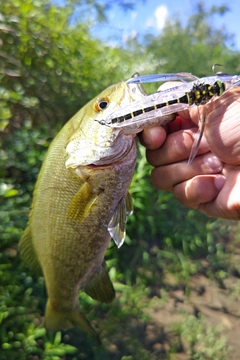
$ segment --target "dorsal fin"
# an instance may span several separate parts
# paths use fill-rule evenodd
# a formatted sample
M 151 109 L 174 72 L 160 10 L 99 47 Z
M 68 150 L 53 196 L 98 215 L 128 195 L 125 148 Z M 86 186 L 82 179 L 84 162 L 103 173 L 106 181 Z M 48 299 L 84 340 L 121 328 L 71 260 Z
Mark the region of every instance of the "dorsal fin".
M 20 241 L 19 245 L 22 259 L 28 265 L 30 269 L 39 274 L 42 274 L 42 270 L 32 241 L 32 236 L 30 226 L 28 226 L 25 230 Z

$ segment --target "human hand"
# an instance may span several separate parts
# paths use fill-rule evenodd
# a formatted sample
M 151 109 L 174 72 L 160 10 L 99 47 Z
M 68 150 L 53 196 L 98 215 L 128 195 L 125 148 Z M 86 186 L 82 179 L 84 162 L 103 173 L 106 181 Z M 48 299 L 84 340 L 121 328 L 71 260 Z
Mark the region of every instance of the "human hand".
M 197 209 L 210 216 L 239 220 L 240 216 L 240 87 L 236 87 L 226 92 L 219 98 L 199 108 L 191 108 L 187 111 L 181 112 L 175 121 L 164 127 L 157 127 L 146 129 L 142 132 L 140 139 L 143 145 L 147 147 L 147 161 L 154 166 L 151 177 L 153 183 L 157 188 L 173 192 L 176 198 L 186 206 Z M 187 163 L 194 139 L 194 135 L 197 131 L 198 118 L 203 108 L 206 115 L 206 121 L 203 138 L 200 144 L 197 156 L 188 167 Z

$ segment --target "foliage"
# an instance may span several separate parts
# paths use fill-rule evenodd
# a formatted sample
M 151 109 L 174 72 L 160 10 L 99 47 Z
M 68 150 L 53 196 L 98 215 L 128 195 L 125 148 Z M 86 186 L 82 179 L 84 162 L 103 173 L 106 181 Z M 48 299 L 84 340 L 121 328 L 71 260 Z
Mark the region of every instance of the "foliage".
M 9 0 L 0 3 L 0 124 L 1 138 L 0 161 L 0 278 L 0 359 L 109 359 L 167 359 L 174 352 L 172 343 L 168 350 L 152 350 L 152 341 L 147 339 L 147 326 L 149 319 L 147 309 L 152 307 L 152 296 L 158 296 L 160 287 L 168 290 L 164 277 L 166 272 L 175 273 L 176 281 L 187 288 L 190 275 L 200 270 L 205 271 L 201 263 L 202 258 L 207 258 L 212 263 L 206 271 L 208 276 L 218 280 L 220 285 L 228 275 L 228 260 L 225 255 L 225 242 L 230 239 L 229 233 L 238 231 L 230 224 L 206 217 L 177 203 L 171 194 L 155 190 L 150 181 L 150 166 L 146 164 L 143 146 L 139 146 L 139 157 L 130 190 L 133 196 L 134 214 L 128 219 L 126 244 L 119 250 L 111 243 L 106 256 L 108 268 L 118 294 L 112 306 L 98 304 L 83 293 L 80 294 L 81 307 L 99 332 L 104 344 L 103 352 L 96 348 L 84 334 L 74 333 L 47 335 L 42 325 L 46 296 L 44 280 L 26 269 L 19 256 L 17 244 L 26 225 L 33 189 L 42 160 L 51 140 L 70 116 L 95 95 L 110 84 L 131 76 L 137 69 L 146 71 L 188 71 L 200 76 L 206 74 L 215 61 L 225 64 L 224 71 L 239 72 L 237 61 L 239 54 L 229 47 L 229 38 L 227 32 L 211 27 L 211 18 L 226 11 L 226 7 L 216 7 L 207 12 L 201 4 L 189 20 L 188 25 L 184 27 L 179 19 L 170 22 L 158 37 L 146 37 L 144 46 L 134 41 L 129 42 L 127 49 L 114 48 L 102 43 L 90 35 L 91 22 L 87 17 L 82 21 L 73 20 L 73 11 L 78 6 L 95 6 L 100 15 L 105 13 L 100 1 L 68 1 L 62 6 L 47 1 Z M 194 336 L 203 336 L 203 327 L 189 318 L 187 324 L 196 331 L 189 335 L 186 328 L 181 331 L 194 350 L 194 358 L 220 359 L 225 352 L 224 341 L 212 347 L 217 351 L 210 354 L 210 348 L 219 334 L 214 333 L 212 343 L 207 344 L 207 337 L 202 340 L 204 348 L 197 353 Z M 231 291 L 237 294 L 237 287 Z M 154 331 L 161 338 L 156 327 Z
M 227 358 L 229 354 L 229 349 L 228 349 L 226 336 L 224 336 L 224 329 L 220 327 L 216 329 L 213 327 L 208 326 L 205 320 L 201 318 L 197 318 L 193 315 L 189 315 L 184 323 L 180 324 L 178 329 L 176 324 L 175 331 L 179 331 L 179 333 L 182 337 L 186 339 L 189 345 L 189 354 L 193 360 L 199 360 L 216 359 L 223 360 Z
M 146 43 L 145 51 L 151 55 L 151 60 L 156 64 L 154 69 L 158 72 L 176 72 L 185 71 L 190 72 L 200 77 L 205 76 L 210 73 L 212 64 L 219 63 L 224 65 L 224 72 L 231 73 L 239 73 L 239 68 L 238 53 L 232 49 L 233 42 L 233 37 L 228 34 L 226 28 L 217 28 L 212 25 L 214 17 L 218 16 L 222 16 L 229 10 L 227 6 L 213 6 L 207 11 L 202 1 L 196 7 L 196 12 L 191 15 L 186 26 L 183 26 L 181 21 L 178 17 L 169 20 L 161 34 L 154 38 L 148 35 L 145 39 Z
M 26 117 L 31 119 L 34 125 L 44 122 L 52 126 L 56 126 L 65 122 L 88 101 L 112 82 L 116 82 L 126 77 L 130 77 L 134 71 L 128 61 L 128 66 L 123 66 L 128 55 L 126 51 L 110 48 L 89 35 L 90 24 L 86 21 L 69 26 L 69 19 L 72 9 L 70 5 L 63 7 L 51 5 L 48 0 L 40 1 L 22 0 L 11 0 L 0 4 L 0 24 L 1 38 L 0 67 L 0 79 L 1 83 L 0 92 L 1 109 L 0 116 L 0 131 L 7 125 L 18 127 Z

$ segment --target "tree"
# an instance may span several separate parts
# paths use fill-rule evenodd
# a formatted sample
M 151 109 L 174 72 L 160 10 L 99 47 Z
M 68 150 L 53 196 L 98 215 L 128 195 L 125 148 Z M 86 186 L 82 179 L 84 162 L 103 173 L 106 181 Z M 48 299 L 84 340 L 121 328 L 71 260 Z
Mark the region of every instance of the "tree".
M 181 21 L 178 17 L 173 19 L 169 19 L 163 31 L 158 37 L 146 36 L 145 41 L 146 46 L 145 50 L 151 57 L 156 65 L 155 71 L 162 73 L 167 72 L 179 72 L 183 71 L 190 72 L 200 77 L 211 75 L 211 68 L 214 63 L 219 63 L 224 65 L 223 71 L 235 74 L 239 72 L 238 58 L 239 53 L 232 48 L 233 40 L 233 36 L 230 35 L 225 28 L 216 28 L 212 25 L 214 16 L 223 16 L 229 10 L 227 6 L 213 6 L 207 11 L 203 2 L 199 2 L 196 7 L 196 11 L 189 18 L 186 26 L 183 26 Z
M 18 128 L 26 118 L 30 118 L 34 125 L 47 121 L 51 126 L 64 123 L 68 119 L 88 101 L 112 82 L 116 82 L 125 77 L 126 69 L 123 65 L 128 53 L 112 48 L 91 37 L 89 31 L 90 23 L 87 18 L 86 21 L 70 22 L 75 2 L 70 2 L 64 6 L 53 5 L 47 0 L 41 1 L 21 0 L 12 0 L 0 3 L 0 37 L 2 45 L 0 55 L 0 79 L 1 83 L 0 94 L 0 131 L 8 125 L 8 129 L 13 128 Z M 91 4 L 100 12 L 100 5 L 95 1 L 87 1 L 86 6 Z

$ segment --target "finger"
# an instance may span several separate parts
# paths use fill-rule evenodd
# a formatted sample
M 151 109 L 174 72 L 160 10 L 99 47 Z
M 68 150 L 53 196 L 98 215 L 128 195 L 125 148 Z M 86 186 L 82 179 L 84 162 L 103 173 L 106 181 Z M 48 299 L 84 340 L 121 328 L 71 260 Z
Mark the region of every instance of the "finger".
M 189 107 L 189 109 L 179 112 L 178 115 L 182 118 L 184 122 L 191 122 L 196 125 L 198 124 L 199 120 L 199 112 L 203 110 L 200 109 L 203 107 L 199 106 L 198 107 L 192 106 L 194 107 Z
M 209 153 L 196 157 L 190 166 L 187 165 L 187 161 L 184 161 L 158 167 L 152 170 L 151 179 L 155 186 L 163 190 L 170 191 L 178 184 L 186 181 L 193 178 L 198 175 L 215 174 L 221 171 L 223 167 L 223 163 L 215 156 Z
M 165 126 L 166 129 L 168 134 L 174 132 L 185 129 L 189 129 L 197 126 L 195 124 L 191 119 L 191 118 L 189 114 L 189 110 L 186 110 L 181 112 L 181 116 L 179 115 L 176 116 L 175 120 L 168 123 Z
M 176 132 L 183 129 L 188 129 L 196 126 L 195 125 L 192 121 L 191 121 L 189 116 L 185 115 L 185 119 L 179 116 L 177 116 L 175 120 L 169 123 L 163 127 L 159 126 L 156 126 L 149 128 L 144 129 L 139 135 L 139 138 L 142 145 L 151 150 L 154 150 L 160 147 L 164 142 L 166 138 L 166 131 L 168 134 L 171 133 Z M 182 112 L 183 115 L 186 112 Z
M 226 179 L 223 175 L 219 174 L 217 175 L 203 175 L 197 176 L 189 180 L 176 185 L 173 189 L 174 194 L 177 199 L 183 204 L 188 207 L 201 210 L 201 211 L 210 216 L 214 215 L 207 214 L 208 208 L 210 204 L 218 195 L 220 191 L 223 187 L 225 183 Z
M 229 219 L 234 220 L 240 220 L 240 194 L 239 190 L 240 178 L 240 173 L 239 169 L 231 172 L 226 179 L 222 188 L 220 192 L 218 193 L 216 198 L 211 201 L 204 203 L 200 202 L 198 209 L 207 215 L 212 217 L 216 217 Z
M 159 148 L 164 142 L 166 138 L 166 132 L 164 128 L 160 126 L 155 126 L 157 127 L 153 127 L 146 129 L 145 129 L 139 134 L 139 138 L 142 145 L 143 145 L 147 148 L 153 150 Z
M 187 206 L 201 211 L 210 217 L 224 218 L 234 220 L 240 220 L 240 194 L 239 190 L 240 176 L 240 169 L 233 171 L 226 177 L 220 174 L 212 175 L 198 176 L 185 182 L 176 185 L 173 190 L 175 197 L 182 203 Z
M 188 159 L 194 142 L 194 137 L 197 131 L 197 128 L 190 129 L 181 131 L 171 134 L 169 134 L 165 142 L 162 147 L 156 150 L 147 150 L 146 154 L 147 160 L 152 166 L 160 166 L 177 162 Z M 204 136 L 203 135 L 198 151 L 197 155 L 205 153 L 209 151 L 209 147 Z

